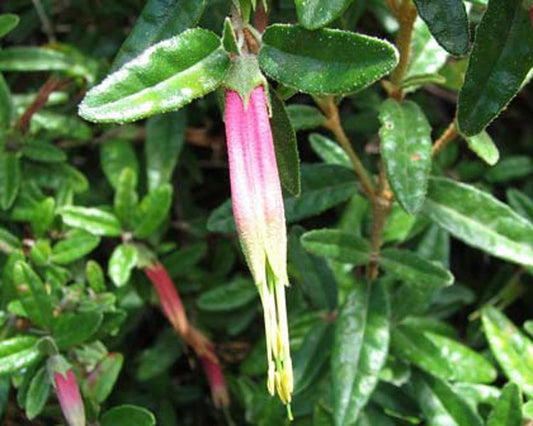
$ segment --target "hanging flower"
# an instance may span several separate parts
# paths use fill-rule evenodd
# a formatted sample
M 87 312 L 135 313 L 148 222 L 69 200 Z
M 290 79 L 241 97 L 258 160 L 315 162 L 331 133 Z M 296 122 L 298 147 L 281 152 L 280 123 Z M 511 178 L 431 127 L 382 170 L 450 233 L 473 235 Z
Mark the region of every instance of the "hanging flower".
M 59 355 L 55 355 L 50 358 L 48 362 L 48 366 L 49 372 L 52 377 L 53 385 L 61 407 L 62 412 L 69 426 L 85 426 L 86 424 L 84 407 L 75 375 L 72 369 L 64 359 Z
M 278 395 L 285 404 L 290 403 L 293 386 L 293 374 L 290 354 L 287 318 L 285 303 L 285 287 L 288 283 L 286 264 L 286 227 L 282 194 L 269 118 L 267 101 L 264 87 L 260 84 L 254 87 L 244 99 L 239 92 L 227 89 L 225 103 L 225 112 L 226 134 L 230 172 L 232 203 L 238 234 L 246 260 L 260 295 L 263 307 L 267 348 L 268 368 L 268 390 L 272 394 L 277 391 Z
M 229 396 L 220 364 L 215 363 L 210 359 L 206 357 L 202 357 L 201 360 L 204 371 L 208 380 L 214 405 L 218 408 L 229 406 L 230 401 Z

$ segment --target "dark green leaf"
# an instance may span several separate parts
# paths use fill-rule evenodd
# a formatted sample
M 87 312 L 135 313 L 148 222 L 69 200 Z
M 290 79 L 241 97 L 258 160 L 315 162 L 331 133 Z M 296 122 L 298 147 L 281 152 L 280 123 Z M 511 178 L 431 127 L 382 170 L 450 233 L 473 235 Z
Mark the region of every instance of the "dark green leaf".
M 334 260 L 338 262 L 359 265 L 367 263 L 369 259 L 370 249 L 370 245 L 368 241 L 360 237 L 341 231 L 330 229 L 307 231 L 301 238 L 302 246 L 311 253 Z
M 121 222 L 123 227 L 127 227 L 129 228 L 133 227 L 135 214 L 138 203 L 138 196 L 136 190 L 137 174 L 130 168 L 126 166 L 119 175 L 116 187 L 114 199 L 114 209 L 115 213 Z
M 39 141 L 31 140 L 33 141 L 28 141 L 23 144 L 21 151 L 24 156 L 35 161 L 44 162 L 48 162 L 53 163 L 66 161 L 67 157 L 64 151 L 50 143 Z
M 295 196 L 299 196 L 301 188 L 300 179 L 300 162 L 297 147 L 296 135 L 286 111 L 283 102 L 278 96 L 274 90 L 270 90 L 270 98 L 271 102 L 272 116 L 270 120 L 276 156 L 276 160 L 281 183 L 285 189 Z
M 527 74 L 533 66 L 533 39 L 531 35 L 531 25 L 527 8 L 524 2 L 520 0 L 491 0 L 481 22 L 477 28 L 475 41 L 470 58 L 463 86 L 459 94 L 457 114 L 459 127 L 463 133 L 470 136 L 480 133 L 507 105 L 519 90 Z
M 48 372 L 46 367 L 41 367 L 33 377 L 30 383 L 26 397 L 25 406 L 26 415 L 30 421 L 39 415 L 47 402 L 51 386 Z
M 0 227 L 0 251 L 5 253 L 9 253 L 21 247 L 21 243 L 19 239 L 14 235 L 6 229 Z
M 244 306 L 257 299 L 258 294 L 254 284 L 250 279 L 238 277 L 228 283 L 224 283 L 201 294 L 197 301 L 198 307 L 206 311 L 221 312 L 230 311 Z
M 494 307 L 488 306 L 482 310 L 482 319 L 484 331 L 494 356 L 502 368 L 508 378 L 520 386 L 527 395 L 533 398 L 533 341 L 517 328 L 507 317 Z
M 223 45 L 226 51 L 230 53 L 237 54 L 237 55 L 241 53 L 238 44 L 235 33 L 232 26 L 231 19 L 227 16 L 225 20 L 224 19 L 223 36 L 222 34 Z
M 19 22 L 19 18 L 16 14 L 4 14 L 0 15 L 0 38 L 4 37 L 4 36 L 17 26 Z
M 424 214 L 456 237 L 468 244 L 481 249 L 493 255 L 510 261 L 527 265 L 533 265 L 533 248 L 530 244 L 533 240 L 533 225 L 489 194 L 469 185 L 458 183 L 451 180 L 440 178 L 432 178 L 430 182 L 428 194 L 423 209 Z
M 132 270 L 137 264 L 138 256 L 137 248 L 133 245 L 124 243 L 116 247 L 109 260 L 108 273 L 114 284 L 119 287 L 124 286 L 129 281 Z
M 13 105 L 12 96 L 8 86 L 2 74 L 0 72 L 0 132 L 8 128 L 10 124 L 13 117 Z
M 352 424 L 366 404 L 378 381 L 378 373 L 384 365 L 388 351 L 389 341 L 389 302 L 388 295 L 382 282 L 378 281 L 371 284 L 361 282 L 350 292 L 337 320 L 331 363 L 335 426 Z
M 101 426 L 154 426 L 156 423 L 154 415 L 146 409 L 131 405 L 122 405 L 113 408 L 104 413 L 100 420 Z
M 263 46 L 259 55 L 260 66 L 269 76 L 287 86 L 295 88 L 305 93 L 318 94 L 344 94 L 359 91 L 388 74 L 398 63 L 398 54 L 394 47 L 386 41 L 350 32 L 328 29 L 310 31 L 298 26 L 277 24 L 268 27 L 263 36 Z
M 65 206 L 60 209 L 59 212 L 66 224 L 75 228 L 80 228 L 94 235 L 111 236 L 119 236 L 121 233 L 121 224 L 115 215 L 106 211 L 96 208 L 91 208 L 76 206 Z
M 139 363 L 136 372 L 136 376 L 139 381 L 146 381 L 167 371 L 181 355 L 183 351 L 183 347 L 176 335 L 171 329 L 167 329 L 159 336 L 155 344 L 142 352 L 140 356 Z
M 295 0 L 298 21 L 306 28 L 312 30 L 322 27 L 340 17 L 352 2 L 354 0 L 315 0 L 311 1 L 301 0 Z
M 316 128 L 325 126 L 326 118 L 317 108 L 309 105 L 295 104 L 291 104 L 286 106 L 286 110 L 290 120 L 295 131 L 315 129 Z
M 67 312 L 62 314 L 56 318 L 53 329 L 53 333 L 56 344 L 62 350 L 81 344 L 88 340 L 98 329 L 102 321 L 102 314 L 94 311 L 88 311 L 90 312 L 76 313 Z
M 317 133 L 314 133 L 309 136 L 310 145 L 318 156 L 327 163 L 339 165 L 351 169 L 353 168 L 351 161 L 346 153 L 337 143 L 322 135 Z
M 431 166 L 431 152 L 432 146 L 431 127 L 426 118 L 424 113 L 418 105 L 410 101 L 399 102 L 390 98 L 381 105 L 379 117 L 382 125 L 379 133 L 381 141 L 381 151 L 385 164 L 389 181 L 396 198 L 405 210 L 411 214 L 416 214 L 422 206 L 426 192 L 429 173 Z
M 208 30 L 197 28 L 185 31 L 174 37 L 156 44 L 109 76 L 104 81 L 87 93 L 79 108 L 80 115 L 87 120 L 102 122 L 120 122 L 131 121 L 178 109 L 196 98 L 201 97 L 214 90 L 223 80 L 230 66 L 230 61 L 217 36 Z
M 144 198 L 139 206 L 136 216 L 136 225 L 134 229 L 135 236 L 139 238 L 146 238 L 156 231 L 157 229 L 167 217 L 172 201 L 172 186 L 169 184 L 165 184 L 153 190 Z
M 518 213 L 533 223 L 533 200 L 524 193 L 513 188 L 507 189 L 507 199 L 511 207 Z
M 464 4 L 461 0 L 441 0 L 437 1 L 431 0 L 414 0 L 420 16 L 426 23 L 431 32 L 440 45 L 453 55 L 460 56 L 466 54 L 468 49 L 469 35 L 469 25 L 468 18 Z
M 486 426 L 522 426 L 522 400 L 519 388 L 515 383 L 510 382 L 503 388 L 501 396 L 496 403 L 487 420 Z
M 417 19 L 414 24 L 411 54 L 409 58 L 409 65 L 406 74 L 405 79 L 411 79 L 417 76 L 431 75 L 437 72 L 445 64 L 448 57 L 447 53 L 437 42 L 432 35 L 427 26 L 421 19 Z
M 20 166 L 20 162 L 17 154 L 6 152 L 0 152 L 0 207 L 4 210 L 8 209 L 13 203 L 17 195 L 20 184 L 21 177 Z
M 204 241 L 199 243 L 191 244 L 164 257 L 162 261 L 168 272 L 171 277 L 187 276 L 194 267 L 197 264 L 204 258 L 207 252 L 207 245 Z
M 51 258 L 52 262 L 60 264 L 68 264 L 90 253 L 97 247 L 100 242 L 100 238 L 81 229 L 69 232 L 65 238 L 54 245 Z
M 119 139 L 113 139 L 102 144 L 100 152 L 101 156 L 101 162 L 104 173 L 111 184 L 115 188 L 117 187 L 119 178 L 122 171 L 126 168 L 128 168 L 134 172 L 136 178 L 137 178 L 139 168 L 137 159 L 131 143 L 125 140 Z
M 180 111 L 156 116 L 149 119 L 146 125 L 146 141 L 145 145 L 146 165 L 146 170 L 148 182 L 148 189 L 151 191 L 159 186 L 170 182 L 175 167 L 178 161 L 183 146 L 186 127 L 186 119 L 184 111 Z
M 486 131 L 482 131 L 482 132 L 476 135 L 468 137 L 469 136 L 464 136 L 469 148 L 475 153 L 484 161 L 488 164 L 492 166 L 496 164 L 499 159 L 499 153 L 498 149 L 490 136 Z
M 105 401 L 113 389 L 123 365 L 123 356 L 118 353 L 110 353 L 104 357 L 90 374 L 90 379 L 83 383 L 87 386 L 87 392 L 84 393 L 91 395 L 99 404 Z M 110 426 L 114 423 L 109 423 Z
M 146 3 L 139 17 L 127 38 L 122 45 L 113 63 L 112 70 L 115 70 L 139 55 L 146 49 L 158 42 L 176 35 L 187 29 L 195 26 L 201 17 L 205 7 L 206 0 L 149 0 Z
M 500 161 L 498 164 L 493 167 L 486 173 L 485 178 L 490 182 L 497 183 L 501 183 L 516 179 L 526 178 L 533 173 L 533 161 L 530 156 L 508 156 Z

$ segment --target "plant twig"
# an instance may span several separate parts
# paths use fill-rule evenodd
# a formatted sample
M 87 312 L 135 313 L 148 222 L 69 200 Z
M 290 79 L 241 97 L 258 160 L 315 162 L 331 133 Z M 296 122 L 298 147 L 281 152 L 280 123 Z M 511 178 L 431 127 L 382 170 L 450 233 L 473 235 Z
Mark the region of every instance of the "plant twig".
M 432 157 L 434 157 L 437 153 L 443 149 L 452 141 L 459 135 L 455 121 L 452 121 L 443 133 L 437 140 L 434 144 L 432 148 Z
M 56 40 L 51 22 L 47 15 L 45 10 L 40 0 L 32 0 L 37 13 L 42 24 L 43 32 L 47 35 L 49 42 L 54 43 L 56 42 Z

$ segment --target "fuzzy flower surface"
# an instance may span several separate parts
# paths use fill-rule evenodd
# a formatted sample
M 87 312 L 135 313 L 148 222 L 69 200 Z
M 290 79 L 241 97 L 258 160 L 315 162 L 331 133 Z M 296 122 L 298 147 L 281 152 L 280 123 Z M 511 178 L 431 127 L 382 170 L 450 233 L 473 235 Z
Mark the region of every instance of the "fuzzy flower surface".
M 69 426 L 85 426 L 86 424 L 84 407 L 76 378 L 72 369 L 68 369 L 65 373 L 59 372 L 60 371 L 53 373 L 53 385 L 61 407 L 62 412 Z
M 288 326 L 285 302 L 285 286 L 289 285 L 286 266 L 287 239 L 283 199 L 269 118 L 267 99 L 263 85 L 258 85 L 252 90 L 246 104 L 238 91 L 226 90 L 225 114 L 227 149 L 229 160 L 232 206 L 239 238 L 247 263 L 259 292 L 263 306 L 268 360 L 268 389 L 271 394 L 277 393 L 285 404 L 290 404 L 293 387 L 293 374 L 289 346 Z

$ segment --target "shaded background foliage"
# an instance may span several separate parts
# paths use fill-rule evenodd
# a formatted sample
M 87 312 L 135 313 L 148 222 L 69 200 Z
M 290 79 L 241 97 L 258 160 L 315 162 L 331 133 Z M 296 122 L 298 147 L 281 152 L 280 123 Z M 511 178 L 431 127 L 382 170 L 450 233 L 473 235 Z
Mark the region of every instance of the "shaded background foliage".
M 90 124 L 77 116 L 78 105 L 86 92 L 128 57 L 128 45 L 116 56 L 136 22 L 144 21 L 147 30 L 128 37 L 131 46 L 158 41 L 197 25 L 220 34 L 231 3 L 223 0 L 148 2 L 172 13 L 141 14 L 144 1 L 44 1 L 8 0 L 1 3 L 0 12 L 18 14 L 21 22 L 1 40 L 0 66 L 12 96 L 14 114 L 2 131 L 3 150 L 14 155 L 2 154 L 0 228 L 2 275 L 1 338 L 31 334 L 35 339 L 20 345 L 8 361 L 0 348 L 1 400 L 5 424 L 56 424 L 62 417 L 41 369 L 45 358 L 54 345 L 73 363 L 80 377 L 89 420 L 94 421 L 112 407 L 127 403 L 151 410 L 160 425 L 233 424 L 279 425 L 286 421 L 282 404 L 268 396 L 264 382 L 266 364 L 260 304 L 233 231 L 223 126 L 216 94 L 211 94 L 175 112 L 124 125 Z M 289 269 L 292 283 L 287 296 L 296 383 L 293 407 L 297 425 L 361 424 L 516 424 L 533 416 L 533 389 L 531 283 L 530 268 L 500 260 L 453 237 L 422 213 L 411 217 L 395 202 L 384 229 L 383 278 L 368 291 L 361 266 L 369 261 L 364 239 L 371 233 L 371 208 L 359 189 L 348 158 L 325 127 L 326 120 L 309 95 L 295 94 L 277 85 L 297 134 L 301 168 L 302 193 L 299 198 L 287 193 L 286 206 L 289 225 Z M 474 154 L 462 138 L 456 138 L 434 157 L 431 174 L 460 181 L 493 195 L 530 222 L 533 216 L 532 185 L 533 94 L 527 85 L 488 130 L 501 155 L 497 164 L 491 167 Z M 413 63 L 406 73 L 408 99 L 418 105 L 432 127 L 429 141 L 439 138 L 454 115 L 467 60 L 446 55 L 419 19 L 415 25 Z M 142 270 L 146 248 L 156 255 L 167 268 L 185 302 L 191 321 L 213 339 L 226 376 L 232 404 L 224 410 L 215 409 L 197 358 L 183 344 L 159 312 L 157 298 Z M 377 84 L 344 98 L 340 106 L 341 122 L 367 169 L 377 176 L 380 145 L 388 136 L 380 130 L 395 112 L 381 106 L 388 94 L 382 85 Z M 399 25 L 382 0 L 349 1 L 329 26 L 393 40 Z M 269 20 L 322 26 L 318 16 L 296 14 L 303 1 L 273 0 Z M 28 295 L 19 293 L 15 263 L 21 260 L 39 275 Z M 43 46 L 66 53 L 56 66 L 43 50 L 9 56 L 15 46 Z M 40 105 L 26 124 L 23 115 L 47 83 L 55 89 L 45 105 Z M 482 0 L 466 4 L 473 32 L 487 7 Z M 498 399 L 513 401 L 505 423 L 491 421 Z M 21 369 L 11 364 L 24 350 L 35 351 L 35 360 Z M 95 389 L 86 379 L 97 364 L 103 371 Z M 139 425 L 153 424 L 152 415 L 140 409 Z M 96 220 L 88 220 L 82 207 L 99 208 Z M 524 407 L 517 403 L 518 387 L 504 384 L 513 380 L 524 393 Z M 480 214 L 491 209 L 481 200 L 474 209 Z M 345 390 L 354 389 L 351 402 L 342 402 Z M 367 393 L 358 380 L 373 383 Z M 450 47 L 465 55 L 461 42 Z M 426 2 L 418 1 L 420 16 Z M 450 201 L 462 205 L 467 197 Z M 384 364 L 369 362 L 382 356 Z M 353 361 L 346 365 L 343 354 Z

